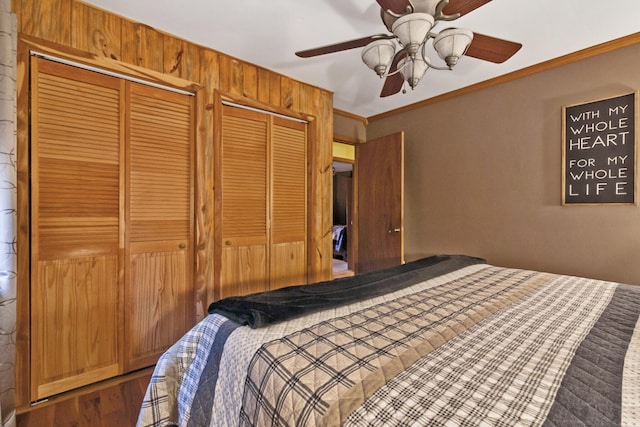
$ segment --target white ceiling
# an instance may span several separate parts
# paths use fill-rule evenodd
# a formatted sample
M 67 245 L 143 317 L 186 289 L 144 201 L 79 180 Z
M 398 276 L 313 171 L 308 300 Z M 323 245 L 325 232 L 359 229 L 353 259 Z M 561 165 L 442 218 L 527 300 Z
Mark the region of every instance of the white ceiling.
M 387 32 L 380 19 L 380 8 L 374 0 L 84 0 L 89 3 L 179 37 L 334 92 L 334 107 L 364 117 L 369 117 L 577 51 L 640 31 L 640 0 L 494 0 L 451 23 L 440 23 L 433 31 L 452 26 L 466 28 L 479 33 L 522 43 L 524 47 L 513 57 L 501 65 L 466 57 L 452 71 L 429 70 L 416 89 L 384 98 L 378 97 L 383 83 L 360 59 L 361 48 L 305 59 L 296 57 L 293 52 L 376 34 Z

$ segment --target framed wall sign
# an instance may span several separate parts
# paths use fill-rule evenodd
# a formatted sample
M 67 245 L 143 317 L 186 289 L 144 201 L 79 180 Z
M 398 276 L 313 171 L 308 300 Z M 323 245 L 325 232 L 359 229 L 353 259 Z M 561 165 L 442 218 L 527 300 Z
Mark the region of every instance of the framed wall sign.
M 562 197 L 562 205 L 609 204 L 637 204 L 636 192 L 637 132 L 637 91 L 626 95 L 563 107 L 562 128 L 563 128 L 562 157 L 563 166 L 562 175 L 563 186 Z

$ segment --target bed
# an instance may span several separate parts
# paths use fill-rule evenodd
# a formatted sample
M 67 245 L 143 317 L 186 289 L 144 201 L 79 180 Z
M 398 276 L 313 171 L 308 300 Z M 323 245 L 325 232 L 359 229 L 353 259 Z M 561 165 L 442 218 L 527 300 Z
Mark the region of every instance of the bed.
M 381 271 L 325 282 L 212 302 L 208 316 L 168 350 L 157 363 L 139 414 L 138 425 L 223 426 L 432 426 L 488 425 L 511 426 L 640 425 L 640 287 L 603 281 L 495 266 L 475 257 L 442 255 L 426 258 Z

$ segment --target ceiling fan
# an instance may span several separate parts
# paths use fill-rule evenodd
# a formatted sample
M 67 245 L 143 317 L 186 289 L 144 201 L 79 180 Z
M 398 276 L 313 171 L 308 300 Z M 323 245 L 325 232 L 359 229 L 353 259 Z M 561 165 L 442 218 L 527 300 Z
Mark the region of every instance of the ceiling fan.
M 295 52 L 298 57 L 307 58 L 362 47 L 362 58 L 365 64 L 385 80 L 380 96 L 385 97 L 402 91 L 405 80 L 413 90 L 428 69 L 452 70 L 459 58 L 464 55 L 495 63 L 502 63 L 514 55 L 522 46 L 521 44 L 457 28 L 448 28 L 436 33 L 431 30 L 441 21 L 452 21 L 482 6 L 492 0 L 376 0 L 381 8 L 381 19 L 391 34 L 378 34 L 321 47 Z M 429 40 L 441 59 L 446 63 L 446 67 L 433 65 L 426 53 L 426 45 Z M 396 42 L 400 49 L 396 51 Z

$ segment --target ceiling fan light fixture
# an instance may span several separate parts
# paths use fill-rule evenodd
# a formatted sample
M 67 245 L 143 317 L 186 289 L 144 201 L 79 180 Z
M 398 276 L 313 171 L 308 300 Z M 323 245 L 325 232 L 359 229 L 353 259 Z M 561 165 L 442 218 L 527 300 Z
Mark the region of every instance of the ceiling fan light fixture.
M 409 13 L 398 18 L 392 25 L 392 32 L 398 39 L 400 43 L 413 58 L 422 44 L 423 44 L 434 25 L 434 17 L 426 13 Z
M 451 28 L 441 31 L 434 39 L 433 46 L 440 58 L 444 60 L 450 69 L 456 65 L 459 58 L 465 54 L 473 39 L 473 32 L 465 29 Z
M 374 70 L 379 77 L 383 77 L 387 72 L 395 54 L 395 45 L 391 40 L 385 39 L 379 39 L 381 40 L 376 40 L 370 43 L 363 48 L 361 56 L 363 61 L 370 69 Z
M 480 34 L 464 29 L 449 28 L 441 31 L 433 31 L 433 27 L 444 21 L 453 21 L 491 1 L 485 0 L 377 0 L 383 24 L 390 33 L 372 35 L 312 49 L 295 52 L 298 57 L 307 58 L 357 48 L 364 48 L 361 53 L 362 61 L 379 76 L 385 78 L 380 97 L 386 97 L 400 92 L 405 93 L 404 86 L 406 81 L 414 89 L 428 69 L 451 71 L 456 65 L 460 57 L 465 55 L 482 60 L 500 64 L 512 57 L 521 48 L 522 44 Z M 436 53 L 445 63 L 433 62 Z M 428 48 L 437 52 L 427 52 Z
M 413 89 L 417 86 L 419 82 L 426 72 L 429 66 L 424 60 L 419 57 L 413 58 L 409 57 L 405 57 L 398 62 L 398 69 L 403 78 L 409 85 Z

